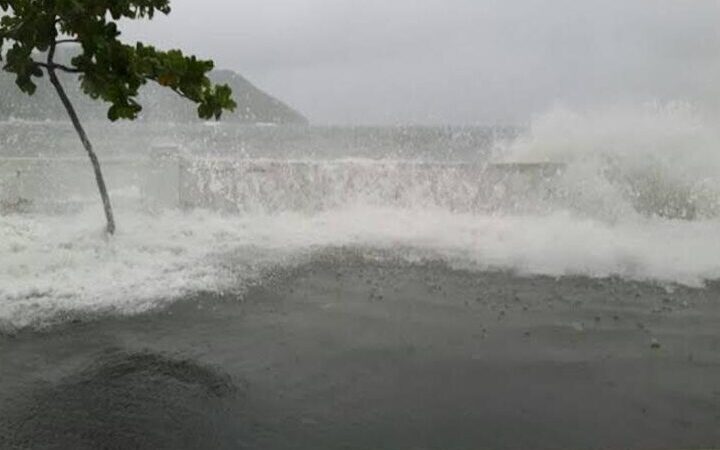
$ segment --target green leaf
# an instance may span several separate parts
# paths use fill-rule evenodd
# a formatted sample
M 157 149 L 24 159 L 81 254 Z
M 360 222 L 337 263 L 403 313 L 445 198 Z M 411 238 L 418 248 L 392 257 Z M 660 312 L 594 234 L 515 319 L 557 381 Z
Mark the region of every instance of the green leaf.
M 230 88 L 226 86 L 214 86 L 207 76 L 214 66 L 213 62 L 185 55 L 179 50 L 160 51 L 143 43 L 128 45 L 120 41 L 119 21 L 125 19 L 153 18 L 156 13 L 170 14 L 169 0 L 0 0 L 0 7 L 5 13 L 0 20 L 0 61 L 5 43 L 12 43 L 12 47 L 7 51 L 2 69 L 16 75 L 16 83 L 22 91 L 31 94 L 35 92 L 36 85 L 33 79 L 43 75 L 38 63 L 41 53 L 52 48 L 56 40 L 71 37 L 80 43 L 80 53 L 70 61 L 70 68 L 80 73 L 80 84 L 84 93 L 94 100 L 109 102 L 108 116 L 110 120 L 135 119 L 142 109 L 136 100 L 141 87 L 149 81 L 156 82 L 198 105 L 198 116 L 205 119 L 220 118 L 224 110 L 233 110 L 235 106 Z

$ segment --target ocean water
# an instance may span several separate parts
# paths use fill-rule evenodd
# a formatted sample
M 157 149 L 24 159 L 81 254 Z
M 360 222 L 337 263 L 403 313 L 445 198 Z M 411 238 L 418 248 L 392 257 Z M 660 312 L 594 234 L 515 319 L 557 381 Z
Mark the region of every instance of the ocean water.
M 103 218 L 89 167 L 69 125 L 60 123 L 5 122 L 0 129 L 0 330 L 36 327 L 89 314 L 134 314 L 156 308 L 188 295 L 206 291 L 242 293 L 266 272 L 303 263 L 314 255 L 337 248 L 352 249 L 364 257 L 414 261 L 437 260 L 468 271 L 507 270 L 523 275 L 614 277 L 672 285 L 701 286 L 720 277 L 720 139 L 714 124 L 680 102 L 588 111 L 555 108 L 522 127 L 310 127 L 306 128 L 242 127 L 223 124 L 173 125 L 169 126 L 88 124 L 107 174 L 119 227 L 118 235 L 110 239 L 103 235 Z

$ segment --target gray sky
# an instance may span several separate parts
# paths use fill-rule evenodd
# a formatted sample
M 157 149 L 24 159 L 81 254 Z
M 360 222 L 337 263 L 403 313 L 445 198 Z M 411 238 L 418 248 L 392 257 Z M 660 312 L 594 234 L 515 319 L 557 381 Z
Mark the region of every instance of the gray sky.
M 614 102 L 686 99 L 714 109 L 720 102 L 720 0 L 173 0 L 173 14 L 150 22 L 126 25 L 127 39 L 145 39 L 165 48 L 178 47 L 215 60 L 219 67 L 235 69 L 262 88 L 302 111 L 315 123 L 346 124 L 449 123 L 519 123 L 559 102 L 581 107 Z

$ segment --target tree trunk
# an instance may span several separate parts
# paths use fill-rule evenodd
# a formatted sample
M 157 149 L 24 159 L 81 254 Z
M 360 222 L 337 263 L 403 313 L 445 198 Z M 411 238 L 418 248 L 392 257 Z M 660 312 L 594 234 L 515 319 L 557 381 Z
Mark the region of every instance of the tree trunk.
M 97 157 L 74 108 L 60 82 L 54 69 L 50 66 L 48 72 L 50 80 L 62 102 L 85 149 L 89 157 L 93 167 L 97 184 L 102 200 L 107 223 L 106 230 L 108 234 L 112 235 L 115 231 L 115 222 L 111 204 L 98 158 Z M 50 65 L 52 61 L 50 57 Z

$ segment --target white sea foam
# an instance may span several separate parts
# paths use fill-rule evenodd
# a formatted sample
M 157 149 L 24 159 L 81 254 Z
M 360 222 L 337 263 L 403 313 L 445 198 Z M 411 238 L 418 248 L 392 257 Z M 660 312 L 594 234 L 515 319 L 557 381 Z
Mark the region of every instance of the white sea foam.
M 666 104 L 652 103 L 640 106 L 624 106 L 585 111 L 577 111 L 559 106 L 533 120 L 530 133 L 500 149 L 498 157 L 509 161 L 546 161 L 561 162 L 568 165 L 567 188 L 582 193 L 576 206 L 598 206 L 607 209 L 626 203 L 630 206 L 618 214 L 626 216 L 634 209 L 639 212 L 666 215 L 677 214 L 679 208 L 688 207 L 693 208 L 692 217 L 716 217 L 720 211 L 720 136 L 716 120 L 701 116 L 689 103 L 671 102 Z
M 415 249 L 412 253 L 398 252 L 399 257 L 424 256 L 443 259 L 461 267 L 479 269 L 511 269 L 523 274 L 612 276 L 700 285 L 707 279 L 720 278 L 720 221 L 687 222 L 652 220 L 613 224 L 575 217 L 567 212 L 542 216 L 482 216 L 441 211 L 370 208 L 356 208 L 309 215 L 296 213 L 234 217 L 206 211 L 121 214 L 120 233 L 110 241 L 102 236 L 97 215 L 84 213 L 69 217 L 35 217 L 13 216 L 0 218 L 0 319 L 6 327 L 21 327 L 41 322 L 65 311 L 114 311 L 127 314 L 143 311 L 176 297 L 196 291 L 237 289 L 250 282 L 264 269 L 292 263 L 292 259 L 326 247 L 349 246 L 367 249 Z
M 385 250 L 401 259 L 437 258 L 457 267 L 479 271 L 491 269 L 513 270 L 521 274 L 607 276 L 700 286 L 708 280 L 720 279 L 720 161 L 715 130 L 684 105 L 580 113 L 559 109 L 537 119 L 529 135 L 504 148 L 499 156 L 508 161 L 547 161 L 567 164 L 566 170 L 548 177 L 488 170 L 482 163 L 450 160 L 448 164 L 375 159 L 302 160 L 273 159 L 202 162 L 173 177 L 151 177 L 180 188 L 180 201 L 200 208 L 182 211 L 153 204 L 137 175 L 122 187 L 122 176 L 111 177 L 119 224 L 118 235 L 106 240 L 94 192 L 85 188 L 71 192 L 90 192 L 93 196 L 73 199 L 76 209 L 53 215 L 38 212 L 0 216 L 0 329 L 37 325 L 74 312 L 138 313 L 193 292 L 241 290 L 267 270 L 296 264 L 316 252 L 335 247 L 351 247 L 364 251 Z M 58 188 L 55 197 L 68 199 Z

